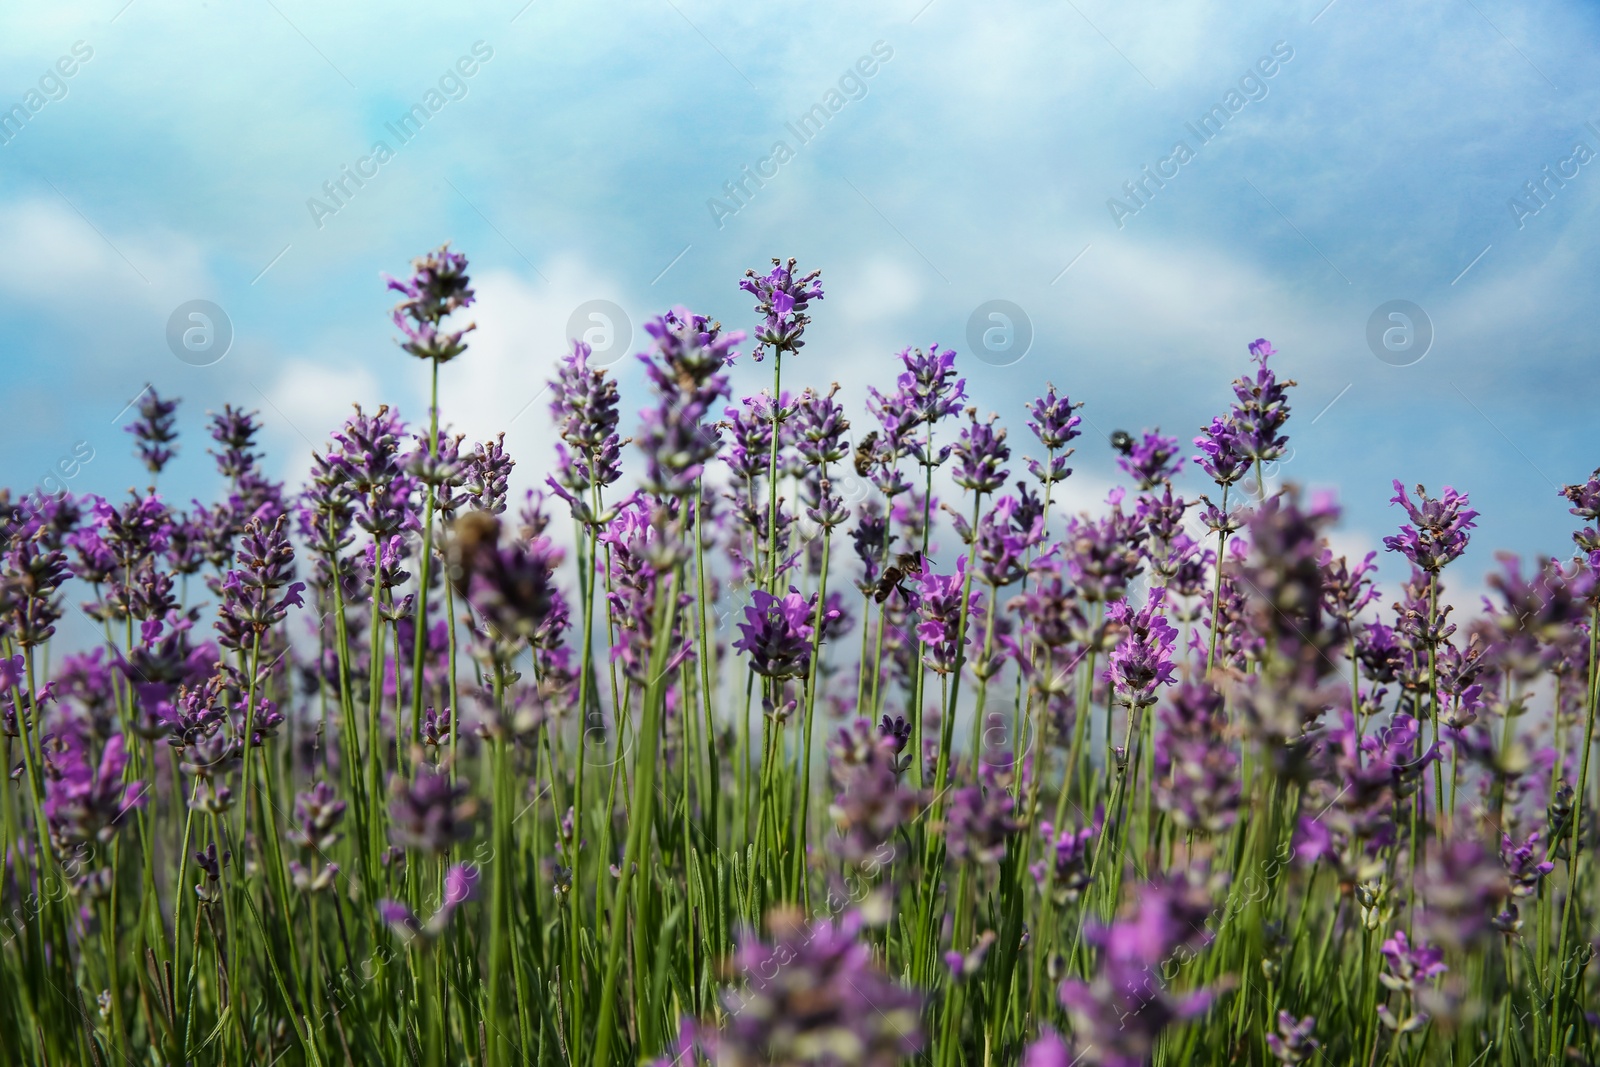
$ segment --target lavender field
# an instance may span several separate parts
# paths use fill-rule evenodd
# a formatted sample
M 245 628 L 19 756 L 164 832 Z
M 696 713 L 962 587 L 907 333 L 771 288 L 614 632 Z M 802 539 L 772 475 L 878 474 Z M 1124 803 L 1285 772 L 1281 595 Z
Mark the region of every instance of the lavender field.
M 1271 341 L 1240 336 L 1232 406 L 1184 432 L 1084 433 L 1095 400 L 1059 380 L 1028 406 L 994 415 L 968 406 L 963 352 L 908 347 L 858 411 L 808 369 L 807 325 L 832 305 L 827 277 L 784 259 L 734 280 L 753 310 L 726 324 L 675 306 L 647 324 L 646 389 L 633 396 L 575 340 L 540 408 L 560 434 L 554 455 L 520 455 L 455 433 L 437 385 L 472 359 L 474 291 L 465 255 L 445 245 L 391 281 L 398 346 L 433 374 L 432 410 L 359 409 L 325 433 L 303 485 L 272 481 L 253 410 L 192 411 L 154 381 L 128 429 L 149 479 L 123 498 L 36 491 L 7 496 L 0 571 L 4 864 L 0 886 L 0 1060 L 33 1064 L 504 1064 L 813 1065 L 1584 1064 L 1600 1062 L 1600 880 L 1596 853 L 1600 474 L 1561 490 L 1574 518 L 1569 559 L 1500 557 L 1478 611 L 1450 607 L 1477 516 L 1465 491 L 1395 482 L 1389 552 L 1410 578 L 1380 587 L 1375 554 L 1349 559 L 1329 547 L 1338 501 L 1271 481 L 1300 411 Z M 1114 450 L 1126 484 L 1088 514 L 1060 506 L 1075 449 Z M 210 454 L 227 489 L 209 502 L 164 495 L 163 469 Z M 56 627 L 80 611 L 101 635 L 93 646 L 63 642 Z M 738 396 L 729 369 L 756 365 L 771 388 Z M 513 464 L 538 490 L 509 492 Z

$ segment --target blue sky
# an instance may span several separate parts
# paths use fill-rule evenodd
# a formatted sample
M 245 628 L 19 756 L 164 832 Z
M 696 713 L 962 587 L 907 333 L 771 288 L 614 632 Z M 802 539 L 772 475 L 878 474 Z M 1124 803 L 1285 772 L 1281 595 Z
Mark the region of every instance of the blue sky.
M 145 381 L 182 398 L 186 449 L 163 490 L 184 499 L 216 488 L 200 439 L 201 412 L 230 400 L 261 410 L 278 475 L 294 475 L 356 399 L 424 414 L 423 369 L 394 348 L 379 274 L 449 237 L 472 257 L 480 295 L 478 345 L 445 372 L 445 419 L 476 438 L 505 428 L 524 486 L 540 480 L 550 433 L 541 391 L 574 308 L 600 298 L 624 307 L 634 325 L 678 302 L 748 326 L 739 274 L 780 254 L 823 269 L 828 296 L 786 384 L 841 382 L 848 398 L 891 379 L 897 349 L 936 342 L 967 354 L 967 320 L 979 303 L 999 297 L 1024 308 L 1034 333 L 1027 357 L 1003 368 L 963 358 L 976 404 L 1022 428 L 1021 406 L 1051 381 L 1088 405 L 1072 504 L 1096 501 L 1114 476 L 1104 432 L 1159 426 L 1186 439 L 1225 404 L 1253 337 L 1270 337 L 1298 386 L 1285 479 L 1339 491 L 1349 547 L 1374 547 L 1395 523 L 1389 479 L 1465 488 L 1484 515 L 1466 569 L 1481 573 L 1495 547 L 1566 554 L 1571 523 L 1554 489 L 1600 464 L 1592 261 L 1600 231 L 1600 159 L 1573 163 L 1578 142 L 1600 156 L 1600 90 L 1591 73 L 1600 15 L 1592 5 L 1460 0 L 1395 7 L 1365 0 L 1297 4 L 933 3 L 746 5 L 670 0 L 584 5 L 517 0 L 429 8 L 256 0 L 230 5 L 113 1 L 40 6 L 0 14 L 0 109 L 39 103 L 0 149 L 0 377 L 8 402 L 0 434 L 9 485 L 26 489 L 81 441 L 95 450 L 69 487 L 111 494 L 142 481 L 119 424 Z M 179 362 L 165 343 L 169 315 L 192 298 L 220 304 L 235 330 L 228 356 L 206 368 Z M 1367 348 L 1368 316 L 1396 298 L 1425 310 L 1435 339 L 1420 363 L 1391 367 Z M 393 154 L 333 215 L 307 206 L 345 166 L 356 167 L 381 139 Z M 727 183 L 769 160 L 779 139 L 793 152 L 735 213 L 712 208 Z M 1166 163 L 1181 140 L 1194 155 L 1138 204 L 1123 186 Z M 433 88 L 443 106 L 403 145 L 388 128 Z M 840 106 L 804 145 L 788 127 L 833 91 Z M 1188 128 L 1216 105 L 1228 121 L 1203 145 Z M 753 392 L 768 372 L 745 365 L 735 388 Z M 645 402 L 630 370 L 627 408 Z

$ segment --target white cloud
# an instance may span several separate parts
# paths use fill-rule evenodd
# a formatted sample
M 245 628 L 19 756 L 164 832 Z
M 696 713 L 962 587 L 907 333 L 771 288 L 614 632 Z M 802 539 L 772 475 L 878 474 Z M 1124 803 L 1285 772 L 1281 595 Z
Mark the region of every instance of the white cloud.
M 88 308 L 105 309 L 108 302 L 124 306 L 165 309 L 209 290 L 209 278 L 200 246 L 183 236 L 147 229 L 135 232 L 92 223 L 62 199 L 33 198 L 0 204 L 0 293 L 51 306 L 69 319 L 83 320 Z

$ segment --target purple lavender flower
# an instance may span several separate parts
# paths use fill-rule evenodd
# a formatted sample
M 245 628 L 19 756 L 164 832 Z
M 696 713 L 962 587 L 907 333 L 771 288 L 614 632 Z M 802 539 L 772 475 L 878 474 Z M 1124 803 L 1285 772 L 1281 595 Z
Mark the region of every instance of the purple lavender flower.
M 1058 396 L 1054 384 L 1049 384 L 1045 395 L 1036 399 L 1027 409 L 1032 416 L 1027 425 L 1050 453 L 1048 465 L 1040 465 L 1037 460 L 1028 460 L 1029 470 L 1040 483 L 1049 486 L 1068 477 L 1073 472 L 1064 465 L 1074 450 L 1065 447 L 1080 434 L 1078 428 L 1083 418 L 1072 413 L 1082 404 L 1074 404 L 1065 396 Z
M 424 765 L 418 767 L 411 783 L 399 775 L 392 776 L 390 784 L 390 838 L 395 844 L 405 848 L 440 854 L 471 839 L 478 806 L 468 783 L 463 780 L 452 783 L 447 772 Z
M 767 921 L 773 940 L 768 944 L 750 932 L 740 935 L 732 966 L 745 977 L 745 987 L 722 995 L 728 1022 L 717 1039 L 717 1063 L 729 1067 L 760 1067 L 765 1064 L 848 1063 L 862 1067 L 893 1067 L 922 1050 L 921 995 L 890 980 L 873 961 L 873 950 L 859 935 L 865 923 L 860 913 L 851 909 L 836 922 L 825 918 L 807 922 L 796 912 L 770 912 Z
M 570 491 L 581 496 L 595 486 L 604 487 L 613 484 L 620 476 L 620 441 L 617 434 L 619 394 L 616 380 L 602 368 L 589 368 L 590 346 L 580 341 L 573 341 L 573 351 L 561 360 L 555 380 L 550 383 L 553 395 L 551 411 L 563 444 L 557 446 L 558 462 L 557 480 Z
M 441 323 L 449 314 L 473 304 L 475 295 L 470 286 L 465 255 L 450 251 L 448 241 L 436 250 L 413 260 L 413 274 L 405 281 L 383 274 L 388 288 L 401 293 L 404 297 L 393 309 L 391 318 L 406 338 L 399 346 L 417 358 L 432 360 L 436 366 L 459 356 L 466 348 L 465 335 L 476 327 L 472 323 L 458 330 L 440 330 Z
M 1247 455 L 1232 417 L 1225 418 L 1218 416 L 1193 440 L 1202 453 L 1191 458 L 1220 486 L 1231 486 L 1248 472 L 1252 458 Z
M 341 836 L 336 830 L 346 811 L 346 803 L 338 799 L 331 784 L 326 781 L 319 781 L 310 789 L 297 794 L 294 806 L 294 821 L 285 833 L 286 839 L 300 848 L 317 852 L 326 852 L 334 847 Z
M 1390 990 L 1410 992 L 1448 969 L 1443 962 L 1443 950 L 1435 946 L 1424 944 L 1411 945 L 1404 930 L 1397 930 L 1392 937 L 1385 940 L 1380 947 L 1380 953 L 1384 956 L 1387 972 L 1379 975 L 1380 981 Z
M 1461 838 L 1428 850 L 1426 867 L 1419 882 L 1418 893 L 1423 907 L 1418 916 L 1416 933 L 1429 941 L 1462 950 L 1475 946 L 1492 933 L 1491 923 L 1511 891 L 1511 884 L 1505 868 L 1477 840 Z
M 958 462 L 952 475 L 956 484 L 980 494 L 990 493 L 1004 485 L 1009 474 L 1002 466 L 1010 458 L 1010 448 L 1005 442 L 1006 430 L 994 427 L 997 416 L 992 415 L 988 421 L 981 422 L 976 418 L 975 409 L 969 409 L 969 419 L 954 447 L 954 454 Z
M 240 568 L 229 571 L 222 582 L 222 603 L 217 624 L 219 643 L 229 648 L 246 650 L 268 630 L 286 617 L 289 607 L 303 607 L 304 582 L 292 582 L 294 553 L 285 529 L 285 516 L 281 516 L 268 527 L 255 522 L 247 526 L 241 539 L 237 557 Z
M 23 647 L 33 647 L 48 641 L 55 631 L 55 624 L 61 617 L 61 598 L 57 591 L 68 575 L 65 553 L 50 544 L 51 539 L 44 529 L 35 528 L 28 536 L 16 536 L 5 551 L 0 576 L 0 618 L 14 640 Z
M 934 671 L 944 674 L 954 670 L 959 651 L 958 642 L 962 618 L 974 610 L 978 599 L 977 592 L 970 593 L 963 604 L 963 588 L 966 582 L 965 556 L 957 560 L 957 572 L 943 577 L 935 572 L 931 561 L 924 557 L 922 572 L 916 577 L 918 586 L 917 607 L 920 619 L 917 629 L 917 636 L 924 646 L 924 662 Z
M 1184 830 L 1210 834 L 1221 833 L 1233 824 L 1240 804 L 1239 758 L 1227 736 L 1228 723 L 1222 695 L 1206 681 L 1186 681 L 1176 688 L 1159 713 L 1163 731 L 1155 750 L 1155 775 L 1153 785 L 1157 806 L 1171 816 L 1175 824 Z
M 1596 469 L 1583 484 L 1566 485 L 1558 492 L 1573 505 L 1569 512 L 1594 524 L 1600 517 L 1600 469 Z M 1582 552 L 1591 556 L 1600 551 L 1600 530 L 1591 524 L 1572 534 L 1573 538 Z
M 1403 930 L 1397 930 L 1391 938 L 1386 939 L 1380 947 L 1387 969 L 1377 977 L 1390 990 L 1403 993 L 1407 1002 L 1406 1017 L 1402 1019 L 1394 1014 L 1386 1003 L 1380 1003 L 1375 1011 L 1386 1028 L 1399 1033 L 1409 1033 L 1420 1029 L 1429 1021 L 1427 1012 L 1412 1013 L 1409 1005 L 1416 994 L 1425 990 L 1426 983 L 1447 971 L 1441 948 L 1423 943 L 1412 946 Z
M 1287 389 L 1298 384 L 1292 380 L 1279 381 L 1274 371 L 1267 366 L 1268 357 L 1277 353 L 1266 339 L 1258 339 L 1249 346 L 1252 359 L 1258 362 L 1259 368 L 1253 377 L 1247 374 L 1236 379 L 1233 384 L 1236 400 L 1230 416 L 1235 443 L 1240 454 L 1255 462 L 1266 463 L 1280 458 L 1285 454 L 1287 439 L 1281 431 L 1290 414 L 1287 399 Z
M 955 790 L 951 795 L 945 830 L 948 855 L 958 861 L 969 860 L 983 866 L 994 867 L 1004 858 L 1008 838 L 1021 827 L 1013 815 L 1015 803 L 1009 791 L 999 780 L 1001 769 L 991 764 L 984 764 L 980 769 L 980 783 Z
M 851 427 L 842 406 L 834 399 L 839 388 L 836 382 L 825 394 L 807 388 L 794 406 L 794 427 L 797 453 L 810 465 L 818 467 L 841 461 L 850 453 L 845 435 Z
M 1202 941 L 1212 908 L 1209 895 L 1202 887 L 1181 877 L 1149 884 L 1135 894 L 1140 906 L 1134 916 L 1106 927 L 1090 923 L 1084 937 L 1100 951 L 1096 971 L 1089 982 L 1071 978 L 1061 984 L 1059 998 L 1073 1020 L 1075 1036 L 1084 1045 L 1083 1062 L 1109 1067 L 1141 1067 L 1149 1061 L 1160 1033 L 1169 1025 L 1204 1013 L 1214 996 L 1209 989 L 1174 995 L 1162 987 L 1161 970 L 1176 951 Z
M 233 482 L 240 483 L 246 476 L 257 473 L 260 454 L 255 447 L 255 438 L 260 428 L 257 420 L 259 412 L 248 412 L 228 404 L 220 414 L 212 413 L 211 437 L 222 446 L 221 451 L 209 450 L 216 460 L 219 471 Z
M 435 942 L 447 927 L 450 919 L 459 907 L 477 897 L 481 871 L 474 863 L 452 865 L 445 874 L 443 894 L 438 907 L 425 923 L 403 903 L 388 899 L 380 900 L 377 907 L 380 917 L 404 943 L 409 944 L 412 940 L 420 937 L 425 945 Z
M 159 474 L 177 451 L 170 447 L 177 439 L 175 414 L 178 404 L 178 399 L 165 400 L 148 384 L 139 401 L 138 408 L 139 418 L 125 427 L 125 431 L 135 435 L 136 449 L 140 459 L 151 473 Z
M 1039 1038 L 1027 1046 L 1024 1052 L 1021 1067 L 1072 1067 L 1074 1061 L 1068 1044 L 1055 1032 L 1046 1028 Z
M 1315 1018 L 1309 1015 L 1297 1021 L 1288 1011 L 1279 1011 L 1277 1018 L 1277 1033 L 1266 1035 L 1266 1042 L 1275 1059 L 1284 1064 L 1298 1064 L 1307 1060 L 1320 1049 L 1320 1043 L 1312 1036 L 1315 1028 Z
M 1103 830 L 1103 809 L 1098 809 L 1093 823 L 1076 829 L 1066 828 L 1057 833 L 1049 821 L 1040 821 L 1039 832 L 1045 843 L 1045 857 L 1032 865 L 1029 870 L 1041 892 L 1049 894 L 1057 906 L 1063 906 L 1077 901 L 1091 883 L 1092 844 Z
M 1540 835 L 1536 830 L 1522 844 L 1516 844 L 1509 835 L 1503 835 L 1500 850 L 1501 859 L 1510 879 L 1510 891 L 1513 897 L 1525 898 L 1537 894 L 1540 881 L 1554 869 L 1554 863 L 1543 859 L 1544 850 L 1539 847 Z
M 879 417 L 886 437 L 898 447 L 906 448 L 925 465 L 938 466 L 948 454 L 948 448 L 930 455 L 913 437 L 918 426 L 930 426 L 961 409 L 961 401 L 966 397 L 965 380 L 957 378 L 954 364 L 956 352 L 933 345 L 926 355 L 919 349 L 904 349 L 898 355 L 906 369 L 897 377 L 895 393 L 885 395 L 870 386 L 868 407 Z
M 1119 600 L 1124 596 L 1128 585 L 1142 569 L 1140 547 L 1143 540 L 1143 520 L 1122 511 L 1123 492 L 1118 488 L 1110 494 L 1111 513 L 1099 521 L 1083 516 L 1069 520 L 1063 542 L 1064 557 L 1068 571 L 1083 598 L 1090 602 Z
M 1376 552 L 1370 552 L 1353 568 L 1343 556 L 1335 560 L 1330 549 L 1324 549 L 1320 563 L 1323 573 L 1321 597 L 1323 610 L 1331 617 L 1339 622 L 1342 630 L 1347 634 L 1354 629 L 1355 620 L 1366 607 L 1376 601 L 1380 595 L 1372 577 L 1376 572 Z
M 334 437 L 339 449 L 329 453 L 328 460 L 344 477 L 346 486 L 361 501 L 355 516 L 356 523 L 376 540 L 386 539 L 406 530 L 419 529 L 420 525 L 412 500 L 418 482 L 406 470 L 400 444 L 406 428 L 398 414 L 384 404 L 369 416 L 358 404 L 354 414 Z
M 1022 580 L 1026 573 L 1023 561 L 1024 552 L 1043 538 L 1043 516 L 1038 516 L 1024 529 L 1019 529 L 1021 505 L 1017 499 L 1008 495 L 997 499 L 993 507 L 981 516 L 975 535 L 978 576 L 994 588 L 1002 588 Z
M 792 256 L 786 263 L 774 257 L 772 270 L 762 277 L 748 269 L 739 284 L 741 289 L 756 296 L 758 300 L 755 310 L 763 316 L 763 321 L 755 336 L 758 343 L 754 353 L 755 361 L 760 362 L 769 347 L 777 353 L 798 351 L 804 344 L 803 333 L 810 320 L 807 310 L 810 301 L 825 298 L 819 280 L 820 269 L 801 276 L 796 275 L 796 261 Z
M 504 448 L 504 432 L 491 441 L 475 444 L 473 452 L 463 461 L 468 496 L 475 507 L 493 514 L 500 514 L 505 511 L 510 473 L 515 464 Z
M 907 721 L 890 722 L 885 716 L 886 731 L 874 727 L 864 719 L 857 719 L 849 729 L 841 729 L 829 747 L 829 774 L 837 793 L 828 811 L 840 835 L 837 845 L 840 857 L 850 864 L 865 865 L 875 860 L 882 866 L 882 850 L 893 840 L 896 831 L 914 818 L 926 802 L 922 794 L 901 782 L 909 760 L 899 756 L 909 739 L 910 725 Z
M 1135 478 L 1141 490 L 1148 490 L 1168 481 L 1181 471 L 1182 461 L 1177 438 L 1161 436 L 1159 432 L 1147 431 L 1139 439 L 1130 441 L 1123 455 L 1119 456 L 1117 463 L 1126 473 Z
M 695 315 L 680 307 L 645 325 L 654 340 L 655 355 L 640 355 L 659 398 L 658 405 L 641 413 L 642 422 L 635 438 L 647 460 L 646 485 L 651 492 L 676 497 L 692 495 L 705 464 L 717 454 L 720 441 L 716 425 L 704 422 L 718 399 L 729 396 L 728 377 L 721 372 L 736 356 L 732 346 L 744 338 L 742 333 L 725 334 L 705 316 Z
M 501 546 L 501 522 L 486 511 L 471 511 L 455 521 L 447 548 L 451 579 L 457 591 L 476 610 L 497 640 L 533 640 L 548 624 L 557 608 L 559 594 L 552 575 L 562 558 L 562 552 L 545 536 Z
M 1429 574 L 1436 574 L 1465 551 L 1478 513 L 1469 508 L 1467 494 L 1457 492 L 1449 486 L 1445 487 L 1441 498 L 1429 498 L 1421 485 L 1416 487 L 1421 506 L 1413 503 L 1397 478 L 1392 482 L 1396 493 L 1391 502 L 1402 506 L 1414 525 L 1402 524 L 1398 535 L 1384 538 L 1384 545 L 1390 551 L 1401 552 L 1416 566 Z
M 50 760 L 47 768 L 43 811 L 52 843 L 59 853 L 66 854 L 74 845 L 91 840 L 109 843 L 131 809 L 144 801 L 144 785 L 140 782 L 124 782 L 122 777 L 128 761 L 123 735 L 112 735 L 104 746 L 97 767 L 91 764 L 81 739 L 69 735 L 65 752 Z
M 1129 707 L 1145 707 L 1155 703 L 1157 687 L 1173 683 L 1174 675 L 1172 657 L 1178 634 L 1161 612 L 1165 599 L 1165 590 L 1160 586 L 1152 588 L 1144 606 L 1136 611 L 1124 600 L 1115 601 L 1107 610 L 1107 621 L 1127 631 L 1111 653 L 1105 677 Z
M 752 591 L 752 603 L 744 609 L 745 621 L 739 624 L 741 637 L 733 646 L 751 655 L 751 669 L 763 676 L 778 679 L 804 675 L 810 661 L 816 611 L 815 596 L 808 599 L 792 588 L 788 594 L 780 598 L 759 589 Z

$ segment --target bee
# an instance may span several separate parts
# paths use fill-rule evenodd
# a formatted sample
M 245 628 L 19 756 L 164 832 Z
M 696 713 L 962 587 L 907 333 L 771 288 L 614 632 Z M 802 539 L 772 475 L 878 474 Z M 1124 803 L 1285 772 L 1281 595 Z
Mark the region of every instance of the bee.
M 483 554 L 494 550 L 500 535 L 500 523 L 496 517 L 484 511 L 470 510 L 453 521 L 449 526 L 445 548 L 448 565 L 447 572 L 459 596 L 466 597 L 471 572 Z
M 858 475 L 864 478 L 869 476 L 875 447 L 878 436 L 878 431 L 870 431 L 860 442 L 855 449 L 854 460 L 854 467 Z
M 1122 430 L 1112 432 L 1109 439 L 1111 445 L 1115 450 L 1124 455 L 1131 454 L 1134 442 L 1130 434 Z
M 909 599 L 909 595 L 902 584 L 920 569 L 922 564 L 922 556 L 916 552 L 906 552 L 898 555 L 891 566 L 886 569 L 879 578 L 874 591 L 874 602 L 883 604 L 893 592 L 899 592 L 902 597 Z

